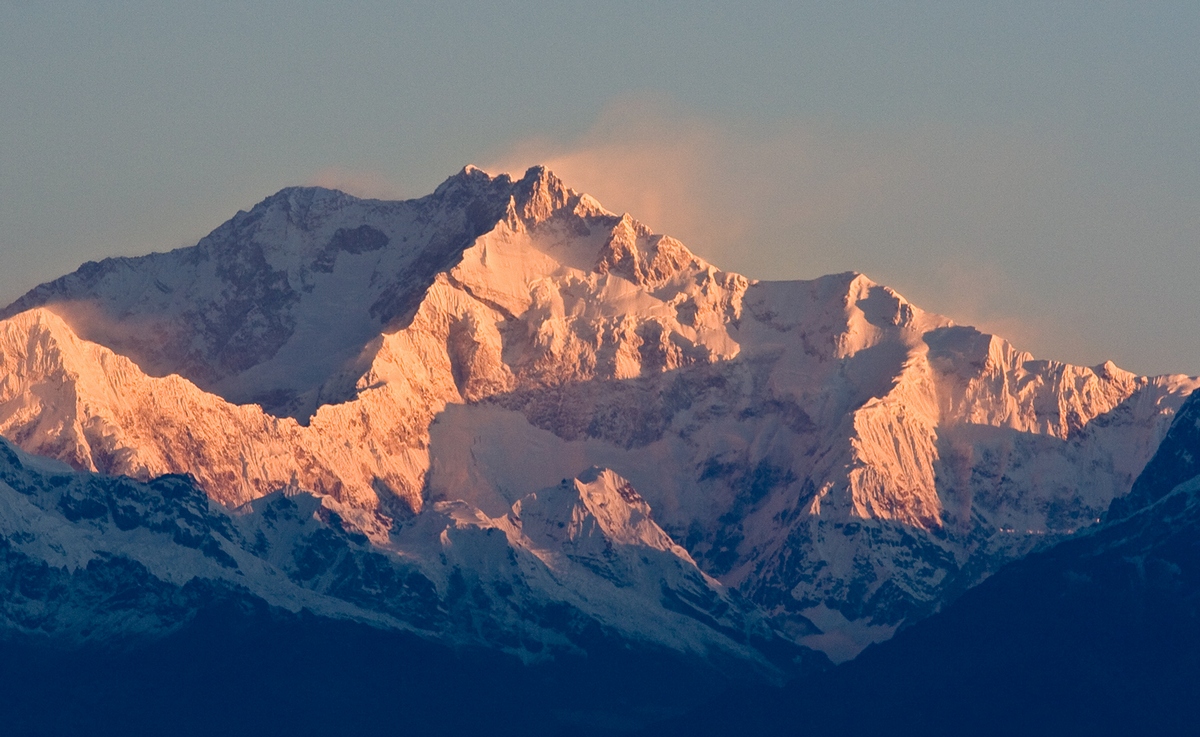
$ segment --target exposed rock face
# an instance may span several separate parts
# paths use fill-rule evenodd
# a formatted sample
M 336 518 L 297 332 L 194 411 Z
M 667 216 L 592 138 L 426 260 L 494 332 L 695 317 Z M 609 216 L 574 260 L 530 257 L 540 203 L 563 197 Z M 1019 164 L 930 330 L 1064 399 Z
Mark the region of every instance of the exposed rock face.
M 1087 526 L 1130 488 L 1195 379 L 1137 377 L 1108 364 L 1093 369 L 1037 360 L 999 339 L 922 311 L 888 288 L 852 273 L 799 282 L 758 282 L 720 270 L 626 215 L 617 217 L 539 168 L 516 182 L 468 168 L 423 200 L 385 204 L 321 190 L 286 190 L 229 222 L 192 249 L 95 265 L 35 290 L 5 311 L 0 326 L 0 433 L 31 451 L 55 456 L 79 468 L 148 479 L 164 473 L 191 473 L 215 500 L 242 505 L 288 485 L 325 494 L 344 507 L 347 523 L 384 548 L 437 520 L 467 519 L 506 530 L 536 508 L 538 521 L 571 511 L 565 539 L 540 521 L 523 533 L 531 542 L 552 538 L 589 570 L 624 575 L 597 537 L 607 515 L 582 480 L 578 497 L 542 494 L 595 465 L 629 480 L 641 496 L 617 509 L 641 542 L 688 562 L 762 606 L 787 636 L 845 658 L 1042 543 Z

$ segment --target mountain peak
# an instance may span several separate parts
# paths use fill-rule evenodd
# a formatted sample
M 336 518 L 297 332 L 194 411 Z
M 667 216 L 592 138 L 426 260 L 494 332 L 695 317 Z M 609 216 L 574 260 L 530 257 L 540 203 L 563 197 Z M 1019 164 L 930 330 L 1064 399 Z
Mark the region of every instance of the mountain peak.
M 521 180 L 516 183 L 514 192 L 522 217 L 533 224 L 548 220 L 556 213 L 567 208 L 570 200 L 575 196 L 575 192 L 567 187 L 554 173 L 542 166 L 529 167 Z
M 568 545 L 580 552 L 602 555 L 614 545 L 646 547 L 669 552 L 693 564 L 690 555 L 676 544 L 652 519 L 650 506 L 625 478 L 608 468 L 593 466 L 573 479 L 565 479 L 559 485 L 529 495 L 514 504 L 511 514 L 512 520 L 519 520 L 525 532 L 535 543 L 557 547 Z
M 33 313 L 0 325 L 0 433 L 85 467 L 142 476 L 188 470 L 215 499 L 238 504 L 289 485 L 315 491 L 367 518 L 379 514 L 379 543 L 439 502 L 468 501 L 488 519 L 466 525 L 489 556 L 518 527 L 556 560 L 574 555 L 623 581 L 649 547 L 685 563 L 695 560 L 765 606 L 796 613 L 821 604 L 845 617 L 891 627 L 936 605 L 956 576 L 982 575 L 1048 535 L 1079 528 L 1129 488 L 1191 380 L 1129 381 L 1083 368 L 1034 361 L 1002 341 L 918 309 L 892 290 L 854 271 L 805 282 L 751 282 L 719 270 L 628 216 L 611 215 L 542 166 L 516 179 L 467 166 L 421 200 L 365 201 L 319 187 L 285 189 L 186 250 L 93 264 L 35 291 L 11 310 L 50 306 L 78 336 L 73 353 L 55 346 L 50 314 Z
M 506 197 L 511 191 L 513 184 L 511 177 L 506 172 L 495 176 L 473 165 L 466 165 L 458 172 L 445 179 L 434 191 L 431 195 L 411 202 L 436 201 L 454 203 L 465 203 L 480 197 L 495 199 Z
M 290 186 L 282 189 L 258 203 L 249 211 L 251 215 L 274 209 L 279 209 L 287 213 L 297 223 L 304 223 L 310 210 L 314 209 L 324 214 L 363 200 L 340 190 L 316 186 Z

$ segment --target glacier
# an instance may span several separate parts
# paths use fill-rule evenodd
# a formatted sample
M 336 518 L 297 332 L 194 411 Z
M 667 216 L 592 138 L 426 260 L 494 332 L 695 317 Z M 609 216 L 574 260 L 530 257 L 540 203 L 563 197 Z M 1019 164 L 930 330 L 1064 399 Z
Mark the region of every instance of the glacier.
M 510 587 L 531 602 L 562 602 L 620 636 L 686 653 L 720 649 L 767 673 L 779 667 L 754 642 L 787 643 L 802 661 L 813 648 L 840 662 L 939 609 L 1004 565 L 1096 523 L 1113 500 L 1126 495 L 1198 379 L 1185 376 L 1138 377 L 1109 363 L 1087 368 L 1036 358 L 1005 341 L 922 309 L 858 272 L 778 283 L 725 272 L 627 214 L 617 215 L 539 166 L 517 179 L 467 167 L 425 198 L 402 202 L 363 200 L 320 188 L 287 188 L 227 222 L 193 247 L 136 258 L 108 259 L 36 288 L 0 312 L 0 434 L 25 451 L 58 459 L 75 470 L 151 483 L 167 474 L 188 474 L 216 506 L 259 514 L 292 503 L 300 529 L 333 514 L 356 552 L 420 574 L 442 597 L 457 571 L 472 572 L 488 602 Z M 560 631 L 523 620 L 520 606 L 506 605 L 432 636 L 486 642 L 528 655 L 547 645 L 571 647 Z M 354 600 L 354 613 L 410 627 L 407 615 Z M 290 582 L 287 559 L 263 559 Z M 298 584 L 304 598 L 326 594 Z

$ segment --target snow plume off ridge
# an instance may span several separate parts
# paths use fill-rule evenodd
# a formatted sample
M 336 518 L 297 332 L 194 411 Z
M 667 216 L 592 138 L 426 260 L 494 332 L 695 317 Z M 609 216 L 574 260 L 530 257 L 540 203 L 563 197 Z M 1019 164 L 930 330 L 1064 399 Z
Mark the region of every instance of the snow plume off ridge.
M 186 472 L 211 499 L 229 508 L 262 510 L 303 491 L 302 518 L 334 508 L 341 528 L 391 565 L 414 565 L 439 593 L 457 570 L 491 591 L 523 591 L 520 602 L 564 602 L 615 633 L 680 652 L 720 650 L 769 671 L 758 642 L 790 642 L 844 659 L 936 609 L 1005 563 L 1094 523 L 1134 483 L 1196 379 L 1182 376 L 1140 377 L 1111 365 L 1080 367 L 1036 359 L 1003 340 L 923 311 L 890 289 L 854 272 L 795 282 L 766 282 L 723 271 L 628 215 L 616 215 L 538 167 L 516 180 L 467 167 L 425 198 L 401 202 L 363 200 L 320 188 L 285 189 L 225 223 L 191 249 L 97 262 L 36 288 L 0 313 L 0 433 L 28 452 L 54 457 L 76 469 L 141 480 Z M 559 636 L 544 626 L 502 646 L 528 653 Z M 472 637 L 499 642 L 494 630 L 475 628 Z

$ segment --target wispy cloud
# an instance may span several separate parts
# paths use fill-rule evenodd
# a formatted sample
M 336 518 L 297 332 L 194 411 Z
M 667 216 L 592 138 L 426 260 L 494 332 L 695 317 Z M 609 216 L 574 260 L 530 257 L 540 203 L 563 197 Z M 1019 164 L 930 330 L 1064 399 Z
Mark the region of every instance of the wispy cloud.
M 710 258 L 739 262 L 734 268 L 777 261 L 774 256 L 788 255 L 787 277 L 810 271 L 800 260 L 818 258 L 823 247 L 830 245 L 830 230 L 847 221 L 877 195 L 897 166 L 894 160 L 882 160 L 858 137 L 826 127 L 796 124 L 771 128 L 748 124 L 722 124 L 692 116 L 668 104 L 641 95 L 612 103 L 585 134 L 567 141 L 536 137 L 518 142 L 484 168 L 517 172 L 534 163 L 546 164 L 572 186 L 592 194 L 610 209 L 630 212 L 657 231 L 673 234 Z M 755 259 L 755 253 L 772 255 L 770 259 Z M 768 273 L 778 273 L 779 263 L 773 263 Z
M 647 98 L 627 98 L 610 105 L 590 129 L 581 136 L 566 142 L 537 137 L 520 141 L 484 168 L 516 173 L 533 164 L 544 164 L 575 188 L 592 194 L 610 209 L 629 212 L 658 231 L 690 239 L 695 245 L 724 243 L 736 237 L 751 221 L 747 214 L 729 213 L 723 218 L 711 211 L 720 193 L 716 173 L 712 169 L 720 165 L 727 139 L 723 131 L 708 123 L 682 117 Z
M 934 125 L 848 130 L 820 122 L 802 121 L 774 124 L 704 119 L 656 99 L 642 96 L 614 101 L 584 134 L 567 140 L 542 137 L 519 141 L 484 167 L 490 170 L 517 172 L 534 163 L 546 164 L 574 188 L 590 193 L 613 211 L 629 211 L 656 231 L 672 234 L 718 265 L 757 278 L 810 278 L 837 271 L 857 270 L 894 287 L 925 308 L 996 333 L 1039 355 L 1081 361 L 1096 359 L 1104 351 L 1087 342 L 1068 314 L 1048 315 L 1044 305 L 1054 300 L 1039 298 L 1036 269 L 1063 219 L 1083 219 L 1077 203 L 1064 203 L 1064 179 L 1070 175 L 1058 141 L 1022 130 L 956 129 Z

